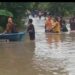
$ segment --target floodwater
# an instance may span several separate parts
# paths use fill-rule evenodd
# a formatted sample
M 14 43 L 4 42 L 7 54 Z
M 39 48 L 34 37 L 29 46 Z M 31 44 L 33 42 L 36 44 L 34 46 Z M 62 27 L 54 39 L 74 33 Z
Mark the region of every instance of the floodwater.
M 75 75 L 75 59 L 74 61 L 75 57 L 75 34 L 74 32 L 70 33 L 57 34 L 45 33 L 44 30 L 44 26 L 36 25 L 35 26 L 35 30 L 36 34 L 35 37 L 35 41 L 31 41 L 29 40 L 29 36 L 26 36 L 24 40 L 25 41 L 19 42 L 2 42 L 1 40 L 0 45 L 0 75 Z

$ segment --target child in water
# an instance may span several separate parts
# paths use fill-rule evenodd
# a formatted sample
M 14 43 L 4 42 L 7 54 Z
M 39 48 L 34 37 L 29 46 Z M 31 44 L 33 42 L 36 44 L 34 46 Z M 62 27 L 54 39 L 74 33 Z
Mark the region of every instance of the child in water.
M 33 24 L 32 25 L 33 20 L 31 19 L 30 18 L 28 23 L 29 25 L 27 31 L 29 32 L 30 40 L 35 40 L 35 30 Z

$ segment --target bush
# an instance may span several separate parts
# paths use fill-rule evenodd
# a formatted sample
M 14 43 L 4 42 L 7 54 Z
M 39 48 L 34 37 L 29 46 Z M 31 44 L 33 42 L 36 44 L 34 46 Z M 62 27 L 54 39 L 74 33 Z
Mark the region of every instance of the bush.
M 5 29 L 7 21 L 7 17 L 5 16 L 0 16 L 0 26 L 4 29 Z
M 7 18 L 9 17 L 4 16 L 0 16 L 0 32 L 3 32 L 5 30 L 7 22 Z

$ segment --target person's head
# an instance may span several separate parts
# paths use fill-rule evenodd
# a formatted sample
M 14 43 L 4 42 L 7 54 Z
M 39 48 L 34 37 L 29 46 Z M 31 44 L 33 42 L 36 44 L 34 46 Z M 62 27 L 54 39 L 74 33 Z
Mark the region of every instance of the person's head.
M 33 20 L 31 19 L 30 18 L 28 23 L 31 24 L 32 24 Z
M 9 23 L 13 23 L 13 18 L 12 17 L 8 17 L 8 21 Z

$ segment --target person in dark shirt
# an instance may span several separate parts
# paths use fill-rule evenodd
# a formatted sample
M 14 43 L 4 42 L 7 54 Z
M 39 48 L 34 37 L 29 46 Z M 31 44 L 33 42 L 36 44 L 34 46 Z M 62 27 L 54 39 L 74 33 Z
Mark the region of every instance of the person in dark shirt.
M 64 19 L 62 22 L 62 27 L 61 31 L 64 32 L 68 32 L 68 30 L 66 26 L 66 21 Z
M 27 31 L 29 32 L 30 41 L 31 40 L 35 40 L 35 31 L 33 23 L 32 25 L 33 20 L 31 19 L 29 19 L 28 25 L 29 23 Z

